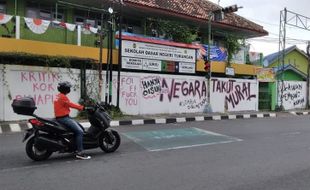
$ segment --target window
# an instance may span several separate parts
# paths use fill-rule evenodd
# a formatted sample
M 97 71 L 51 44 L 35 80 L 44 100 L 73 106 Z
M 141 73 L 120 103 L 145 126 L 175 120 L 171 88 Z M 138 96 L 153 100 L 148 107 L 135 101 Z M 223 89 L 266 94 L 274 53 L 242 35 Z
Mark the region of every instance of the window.
M 45 20 L 51 20 L 52 18 L 52 16 L 50 15 L 52 15 L 50 11 L 48 10 L 40 10 L 39 13 L 39 18 Z
M 6 3 L 4 1 L 0 1 L 0 13 L 6 13 Z
M 143 32 L 143 30 L 141 26 L 141 21 L 139 20 L 124 18 L 123 23 L 125 27 L 125 31 L 131 33 L 142 34 Z M 154 34 L 152 32 L 152 35 L 157 35 L 157 31 L 154 31 Z
M 64 14 L 63 13 L 59 13 L 58 11 L 57 16 L 57 20 L 60 21 L 64 21 Z M 53 14 L 53 19 L 56 20 L 56 13 L 55 12 L 51 13 Z
M 41 3 L 29 1 L 27 1 L 26 8 L 26 17 L 33 18 L 39 18 L 45 20 L 51 20 L 55 19 L 55 7 L 50 5 L 46 5 Z M 63 19 L 63 10 L 59 9 L 57 14 L 58 16 L 57 15 L 58 20 L 62 21 Z
M 80 16 L 75 16 L 75 24 L 79 25 L 83 25 L 84 23 L 84 18 Z
M 92 27 L 95 27 L 95 20 L 87 19 L 86 20 L 86 24 Z
M 38 10 L 34 8 L 27 8 L 26 13 L 26 17 L 33 18 L 38 18 L 39 17 L 38 14 Z

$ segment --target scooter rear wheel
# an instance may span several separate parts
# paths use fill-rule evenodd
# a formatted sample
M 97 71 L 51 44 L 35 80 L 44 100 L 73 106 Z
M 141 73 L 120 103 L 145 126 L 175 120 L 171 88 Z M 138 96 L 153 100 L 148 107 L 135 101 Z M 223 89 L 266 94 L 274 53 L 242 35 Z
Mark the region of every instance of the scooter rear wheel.
M 40 161 L 48 159 L 51 156 L 52 152 L 47 149 L 41 148 L 35 146 L 35 137 L 31 137 L 33 138 L 29 139 L 26 145 L 26 152 L 28 157 L 35 161 Z
M 121 140 L 120 137 L 120 136 L 117 131 L 111 130 L 107 131 L 104 131 L 106 132 L 102 134 L 99 140 L 100 146 L 100 147 L 104 152 L 109 153 L 115 152 L 120 145 Z

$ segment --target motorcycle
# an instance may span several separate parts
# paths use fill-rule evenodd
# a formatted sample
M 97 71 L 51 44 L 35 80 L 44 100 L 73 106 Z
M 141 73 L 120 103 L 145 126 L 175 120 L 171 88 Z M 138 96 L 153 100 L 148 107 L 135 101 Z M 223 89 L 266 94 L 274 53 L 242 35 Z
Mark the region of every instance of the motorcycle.
M 27 141 L 26 146 L 26 152 L 28 157 L 35 161 L 40 161 L 48 159 L 54 152 L 65 153 L 72 153 L 76 151 L 75 135 L 72 131 L 61 124 L 55 119 L 49 119 L 40 117 L 34 114 L 34 110 L 37 108 L 33 99 L 28 97 L 13 100 L 12 106 L 15 113 L 35 117 L 28 120 L 32 127 L 32 128 L 26 130 L 24 135 L 23 142 Z M 111 119 L 104 107 L 101 104 L 97 103 L 93 106 L 87 107 L 85 109 L 87 113 L 89 121 L 91 125 L 86 132 L 81 123 L 80 126 L 84 131 L 83 140 L 83 145 L 84 149 L 92 149 L 100 147 L 105 153 L 111 153 L 117 150 L 121 142 L 120 136 L 118 132 L 109 128 Z

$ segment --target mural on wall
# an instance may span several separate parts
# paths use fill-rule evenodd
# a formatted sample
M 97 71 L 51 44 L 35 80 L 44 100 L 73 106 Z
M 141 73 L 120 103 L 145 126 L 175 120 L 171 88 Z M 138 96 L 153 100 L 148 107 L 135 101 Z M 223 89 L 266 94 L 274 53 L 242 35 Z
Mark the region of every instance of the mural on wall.
M 59 80 L 59 73 L 48 72 L 44 71 L 15 71 L 16 78 L 16 82 L 22 86 L 27 87 L 28 87 L 27 90 L 21 91 L 17 91 L 15 95 L 14 93 L 13 99 L 28 96 L 33 97 L 37 106 L 40 106 L 52 103 L 55 97 L 55 92 L 57 92 L 57 84 Z
M 168 75 L 152 74 L 122 73 L 120 84 L 121 84 L 120 91 L 120 109 L 127 114 L 146 114 L 169 113 L 203 112 L 208 103 L 207 96 L 207 82 L 204 77 L 182 76 Z M 115 78 L 113 87 L 114 91 L 113 94 L 116 95 L 116 80 Z M 116 104 L 116 97 L 113 99 Z
M 280 104 L 282 98 L 282 104 L 285 110 L 287 110 L 299 108 L 305 108 L 306 106 L 306 82 L 296 81 L 283 81 L 283 83 L 280 83 L 280 95 L 279 93 L 278 100 Z M 282 91 L 284 92 L 281 93 L 281 90 Z
M 204 112 L 210 109 L 208 98 L 208 82 L 205 77 L 193 76 L 187 76 L 160 74 L 143 73 L 121 72 L 120 85 L 119 104 L 123 113 L 132 115 L 143 114 L 184 113 Z M 12 99 L 27 96 L 31 96 L 35 99 L 38 110 L 35 112 L 44 117 L 54 117 L 53 110 L 53 101 L 57 92 L 57 85 L 59 81 L 69 81 L 75 86 L 69 95 L 70 99 L 75 102 L 78 102 L 80 98 L 80 70 L 70 69 L 70 73 L 67 68 L 51 68 L 24 66 L 6 66 L 3 78 L 7 85 L 3 85 L 3 92 L 0 97 L 4 100 L 4 113 L 2 117 L 6 120 L 18 120 L 27 118 L 14 113 L 11 107 Z M 235 111 L 258 110 L 258 84 L 256 80 L 227 79 L 228 78 L 212 78 L 210 82 L 210 89 L 211 107 L 213 112 Z M 87 70 L 87 93 L 90 95 L 92 91 L 97 92 L 98 82 L 98 76 L 97 71 L 91 70 Z M 112 103 L 116 106 L 117 94 L 117 72 L 113 72 Z M 105 101 L 105 89 L 103 87 L 101 100 Z M 74 110 L 71 115 L 76 117 L 77 111 Z M 287 89 L 296 89 L 296 87 L 291 87 Z M 299 105 L 296 99 L 295 104 Z M 284 95 L 290 97 L 294 95 Z
M 57 86 L 58 82 L 63 81 L 68 81 L 73 84 L 71 92 L 68 96 L 73 101 L 78 103 L 80 96 L 79 83 L 80 85 L 79 76 L 79 70 L 70 69 L 70 73 L 67 68 L 61 69 L 41 67 L 21 66 L 13 65 L 11 66 L 6 66 L 5 73 L 5 80 L 7 84 L 4 88 L 4 93 L 3 94 L 5 102 L 5 106 L 6 120 L 25 119 L 26 117 L 13 113 L 11 105 L 13 99 L 18 98 L 29 96 L 34 98 L 37 108 L 36 113 L 43 117 L 54 117 L 53 105 L 53 101 L 58 93 Z M 76 115 L 78 111 L 72 110 L 72 116 Z
M 258 82 L 255 80 L 232 79 L 224 78 L 211 78 L 210 87 L 211 106 L 213 112 L 237 111 L 258 110 Z

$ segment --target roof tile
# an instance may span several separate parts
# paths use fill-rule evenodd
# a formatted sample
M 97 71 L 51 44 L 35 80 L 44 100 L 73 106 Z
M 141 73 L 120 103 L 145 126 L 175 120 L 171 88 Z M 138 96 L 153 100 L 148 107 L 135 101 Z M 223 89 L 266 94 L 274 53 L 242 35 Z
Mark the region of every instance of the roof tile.
M 208 20 L 208 12 L 223 8 L 209 1 L 203 0 L 122 0 L 126 3 L 140 5 L 172 12 L 189 16 L 195 18 Z M 263 27 L 242 17 L 235 14 L 230 14 L 227 16 L 220 23 L 233 26 L 238 27 L 258 32 L 262 34 L 267 34 L 268 32 L 263 29 Z

